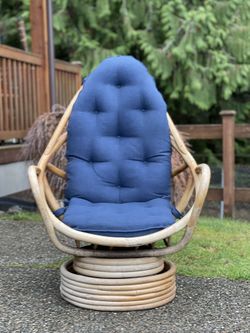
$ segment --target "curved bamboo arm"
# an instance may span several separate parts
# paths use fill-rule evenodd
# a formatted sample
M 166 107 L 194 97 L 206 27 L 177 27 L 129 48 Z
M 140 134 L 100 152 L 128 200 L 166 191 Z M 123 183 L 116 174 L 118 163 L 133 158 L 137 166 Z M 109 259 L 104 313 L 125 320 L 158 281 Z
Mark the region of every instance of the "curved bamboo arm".
M 43 177 L 44 187 L 44 191 L 45 195 L 48 205 L 52 211 L 55 211 L 61 207 L 58 202 L 53 193 L 50 186 L 46 175 L 44 173 Z
M 208 165 L 204 164 L 197 165 L 196 171 L 200 178 L 199 185 L 198 189 L 196 189 L 196 194 L 194 203 L 192 209 L 192 213 L 190 217 L 189 221 L 186 227 L 185 233 L 183 237 L 179 243 L 168 248 L 162 249 L 162 253 L 164 253 L 164 255 L 174 253 L 180 250 L 185 247 L 187 243 L 191 240 L 193 232 L 195 228 L 203 206 L 204 202 L 206 198 L 210 182 L 211 173 Z
M 99 245 L 119 247 L 130 247 L 139 246 L 155 242 L 165 238 L 177 232 L 187 226 L 185 235 L 181 242 L 175 246 L 164 249 L 138 250 L 138 252 L 134 251 L 137 257 L 140 252 L 140 256 L 149 256 L 162 255 L 175 252 L 182 248 L 190 238 L 200 213 L 208 188 L 210 177 L 210 170 L 208 166 L 203 164 L 198 167 L 198 171 L 199 185 L 196 189 L 196 196 L 194 204 L 184 217 L 171 226 L 167 228 L 152 234 L 143 236 L 127 238 L 121 237 L 113 237 L 101 236 L 75 230 L 66 225 L 54 216 L 49 207 L 46 201 L 42 182 L 43 178 L 40 172 L 38 180 L 37 173 L 40 170 L 34 166 L 29 166 L 29 177 L 33 193 L 45 223 L 47 230 L 52 241 L 56 247 L 67 253 L 75 255 L 84 255 L 107 256 L 103 254 L 103 251 L 91 250 L 77 249 L 61 244 L 55 234 L 55 229 L 67 236 L 73 239 Z M 112 256 L 135 256 L 129 250 L 128 253 L 116 251 L 112 251 Z
M 65 142 L 67 137 L 67 133 L 66 132 L 64 136 L 62 134 L 66 126 L 74 104 L 78 96 L 82 89 L 82 87 L 81 87 L 74 96 L 68 106 L 60 121 L 53 134 L 45 150 L 38 163 L 38 167 L 41 171 L 45 170 L 47 164 L 49 160 L 53 154 L 62 144 L 62 142 Z M 60 137 L 62 135 L 60 140 Z
M 171 142 L 173 146 L 180 154 L 184 160 L 184 161 L 190 168 L 193 174 L 194 178 L 196 178 L 195 170 L 197 166 L 197 164 L 195 160 L 187 148 L 177 129 L 174 124 L 169 114 L 167 114 L 167 119 L 170 131 L 171 141 Z

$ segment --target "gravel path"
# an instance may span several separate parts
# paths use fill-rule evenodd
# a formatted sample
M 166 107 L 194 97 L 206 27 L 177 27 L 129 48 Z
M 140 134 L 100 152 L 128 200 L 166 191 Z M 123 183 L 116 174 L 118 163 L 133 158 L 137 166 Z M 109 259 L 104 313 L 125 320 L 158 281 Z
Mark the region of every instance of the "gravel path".
M 18 222 L 0 221 L 0 265 L 1 269 L 0 280 L 0 333 L 58 333 L 62 332 L 69 333 L 119 333 L 125 332 L 134 333 L 176 333 L 218 333 L 250 333 L 250 284 L 246 282 L 240 282 L 223 279 L 210 279 L 185 277 L 179 276 L 177 280 L 177 296 L 170 304 L 156 309 L 144 311 L 119 313 L 100 312 L 82 309 L 75 307 L 61 299 L 59 292 L 59 274 L 58 269 L 48 268 L 54 263 L 64 258 L 63 254 L 59 253 L 50 243 L 41 223 L 35 222 Z

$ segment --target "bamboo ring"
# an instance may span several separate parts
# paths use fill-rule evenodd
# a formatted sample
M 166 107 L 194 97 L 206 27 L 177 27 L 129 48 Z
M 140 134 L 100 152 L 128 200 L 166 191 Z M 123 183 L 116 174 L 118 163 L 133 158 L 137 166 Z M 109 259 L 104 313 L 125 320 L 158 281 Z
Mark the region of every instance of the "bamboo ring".
M 140 310 L 154 308 L 168 303 L 175 297 L 176 291 L 176 286 L 175 277 L 176 269 L 173 263 L 164 261 L 160 258 L 140 258 L 140 262 L 133 259 L 121 259 L 118 263 L 116 259 L 80 258 L 79 257 L 65 263 L 61 267 L 61 287 L 60 285 L 61 296 L 67 301 L 77 306 L 89 309 L 104 311 L 123 311 Z M 80 275 L 80 271 L 76 272 L 74 267 L 81 268 L 80 266 L 89 268 L 83 268 L 83 271 L 91 271 L 92 276 Z M 133 271 L 133 278 L 126 274 L 131 273 L 131 269 L 135 264 L 138 268 Z M 151 271 L 150 275 L 143 274 L 147 271 Z M 97 272 L 100 277 L 93 275 Z M 143 259 L 148 259 L 143 264 Z M 130 269 L 127 273 L 125 269 Z M 105 267 L 108 269 L 105 273 Z M 114 261 L 112 267 L 112 259 Z M 138 269 L 140 265 L 141 271 Z M 160 271 L 156 271 L 160 268 Z

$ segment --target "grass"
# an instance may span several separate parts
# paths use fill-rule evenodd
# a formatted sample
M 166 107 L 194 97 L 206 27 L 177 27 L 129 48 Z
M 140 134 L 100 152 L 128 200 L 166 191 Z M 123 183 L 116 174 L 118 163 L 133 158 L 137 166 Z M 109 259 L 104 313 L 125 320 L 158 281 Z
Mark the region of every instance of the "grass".
M 222 220 L 214 218 L 201 218 L 195 231 L 191 242 L 181 251 L 167 257 L 177 264 L 177 273 L 182 275 L 200 277 L 222 277 L 237 280 L 237 279 L 250 280 L 250 223 L 234 220 L 226 219 Z M 174 236 L 175 240 L 181 236 Z
M 200 220 L 190 243 L 181 251 L 175 254 L 166 257 L 176 263 L 177 267 L 177 274 L 196 277 L 222 277 L 237 280 L 250 280 L 250 223 L 241 221 L 226 219 L 222 220 L 214 218 L 203 217 Z M 41 221 L 40 214 L 33 212 L 24 212 L 9 214 L 4 214 L 0 216 L 0 220 L 40 221 Z M 57 268 L 61 262 L 56 262 L 49 264 L 36 264 L 37 268 Z M 182 235 L 178 234 L 172 238 L 175 242 Z
M 41 215 L 39 213 L 35 212 L 25 211 L 20 211 L 22 212 L 12 213 L 5 213 L 1 215 L 0 216 L 0 220 L 4 220 L 21 221 L 42 221 Z
M 13 262 L 6 264 L 0 264 L 0 268 L 21 268 L 28 269 L 26 268 L 41 269 L 51 269 L 55 270 L 60 268 L 63 263 L 71 258 L 70 256 L 66 256 L 65 254 L 65 257 L 61 259 L 47 263 L 23 263 Z

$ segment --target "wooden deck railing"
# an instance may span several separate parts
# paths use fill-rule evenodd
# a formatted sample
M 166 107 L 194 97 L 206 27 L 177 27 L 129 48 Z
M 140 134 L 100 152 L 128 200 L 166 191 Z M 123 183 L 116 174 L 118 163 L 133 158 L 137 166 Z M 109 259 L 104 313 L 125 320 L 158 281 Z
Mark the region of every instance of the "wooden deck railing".
M 41 112 L 39 98 L 39 82 L 41 59 L 38 55 L 34 55 L 23 51 L 1 45 L 0 48 L 0 139 L 3 140 L 11 138 L 23 138 L 23 137 L 34 121 Z
M 42 60 L 41 56 L 6 46 L 0 44 L 0 140 L 5 140 L 13 138 L 23 138 L 39 114 L 49 111 L 44 109 L 40 94 L 42 87 L 40 86 L 42 71 Z M 57 103 L 66 106 L 74 94 L 81 84 L 81 70 L 80 66 L 57 60 L 55 61 L 56 76 L 56 93 Z
M 234 217 L 234 212 L 235 202 L 250 202 L 250 188 L 244 187 L 235 188 L 235 139 L 250 139 L 250 124 L 235 124 L 235 111 L 222 111 L 221 113 L 222 120 L 222 124 L 213 124 L 191 125 L 178 125 L 177 128 L 188 135 L 188 140 L 213 140 L 218 139 L 222 140 L 223 145 L 223 165 L 224 183 L 221 188 L 210 188 L 209 190 L 207 199 L 211 201 L 224 201 L 224 215 L 230 217 Z
M 81 84 L 81 67 L 78 65 L 74 65 L 63 61 L 57 60 L 56 60 L 55 64 L 56 98 L 57 103 L 60 104 L 65 107 L 67 106 L 75 93 L 79 88 Z
M 44 109 L 44 105 L 41 96 L 41 90 L 40 81 L 42 73 L 42 57 L 36 54 L 29 53 L 6 46 L 0 45 L 0 140 L 4 140 L 12 138 L 23 138 L 38 115 L 48 111 Z M 224 201 L 224 211 L 226 216 L 233 216 L 234 206 L 236 201 L 250 202 L 250 188 L 235 188 L 234 169 L 234 143 L 235 139 L 250 138 L 250 124 L 235 124 L 234 112 L 226 112 L 221 112 L 222 120 L 222 124 L 182 125 L 177 126 L 179 130 L 187 133 L 190 140 L 208 140 L 221 139 L 223 142 L 223 158 L 224 186 L 220 188 L 210 188 L 208 195 L 208 200 L 217 201 Z M 55 61 L 56 76 L 56 95 L 57 103 L 66 107 L 72 97 L 81 84 L 80 66 L 57 60 Z

